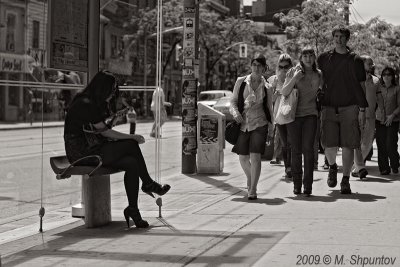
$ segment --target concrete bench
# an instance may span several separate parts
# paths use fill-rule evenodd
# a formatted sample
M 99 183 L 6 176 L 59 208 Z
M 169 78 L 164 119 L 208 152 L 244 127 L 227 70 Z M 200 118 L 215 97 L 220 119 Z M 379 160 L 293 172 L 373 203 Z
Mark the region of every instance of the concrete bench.
M 69 178 L 74 175 L 78 175 L 82 176 L 82 202 L 80 206 L 74 206 L 72 209 L 72 217 L 84 217 L 86 227 L 90 228 L 105 225 L 111 222 L 111 202 L 110 179 L 110 175 L 121 171 L 120 170 L 102 167 L 102 160 L 100 156 L 96 155 L 86 157 L 82 158 L 72 163 L 69 162 L 66 156 L 58 156 L 50 158 L 50 164 L 58 180 Z M 88 159 L 94 159 L 98 161 L 97 166 L 83 166 L 79 164 Z

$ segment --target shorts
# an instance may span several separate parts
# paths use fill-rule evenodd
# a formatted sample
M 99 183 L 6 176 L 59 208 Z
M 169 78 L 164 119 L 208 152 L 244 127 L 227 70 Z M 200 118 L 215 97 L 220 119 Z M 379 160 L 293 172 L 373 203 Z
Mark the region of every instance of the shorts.
M 240 131 L 240 133 L 237 141 L 232 150 L 232 152 L 236 153 L 240 155 L 248 155 L 251 153 L 257 153 L 264 154 L 267 137 L 268 129 L 268 125 L 264 125 L 266 126 L 259 127 L 254 130 L 249 132 L 247 130 L 246 132 Z
M 360 148 L 361 134 L 359 126 L 358 117 L 359 111 L 358 106 L 352 104 L 352 106 L 333 108 L 335 107 L 329 107 L 323 106 L 321 113 L 321 142 L 323 146 L 327 148 L 334 147 L 342 147 L 349 148 L 353 149 Z

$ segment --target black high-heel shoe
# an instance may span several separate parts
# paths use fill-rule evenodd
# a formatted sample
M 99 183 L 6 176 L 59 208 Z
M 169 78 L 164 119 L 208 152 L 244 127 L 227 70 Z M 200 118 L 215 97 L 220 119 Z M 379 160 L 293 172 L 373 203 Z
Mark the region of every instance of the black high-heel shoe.
M 124 209 L 124 216 L 127 223 L 128 228 L 130 227 L 129 218 L 133 218 L 132 219 L 134 223 L 137 228 L 145 228 L 149 227 L 149 225 L 147 221 L 143 220 L 140 213 L 138 209 L 130 208 L 132 207 L 128 207 Z
M 171 187 L 167 184 L 161 185 L 158 183 L 154 181 L 152 182 L 147 184 L 143 184 L 141 188 L 142 191 L 147 194 L 154 198 L 156 197 L 152 194 L 155 193 L 161 196 L 165 194 L 169 191 Z

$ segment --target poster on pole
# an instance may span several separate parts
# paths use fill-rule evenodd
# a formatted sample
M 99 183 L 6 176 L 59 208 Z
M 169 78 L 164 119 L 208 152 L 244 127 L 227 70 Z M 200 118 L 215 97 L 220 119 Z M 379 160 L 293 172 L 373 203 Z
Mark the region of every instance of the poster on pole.
M 51 0 L 49 6 L 49 45 L 48 44 L 49 49 L 48 66 L 52 68 L 88 72 L 88 8 L 89 0 Z

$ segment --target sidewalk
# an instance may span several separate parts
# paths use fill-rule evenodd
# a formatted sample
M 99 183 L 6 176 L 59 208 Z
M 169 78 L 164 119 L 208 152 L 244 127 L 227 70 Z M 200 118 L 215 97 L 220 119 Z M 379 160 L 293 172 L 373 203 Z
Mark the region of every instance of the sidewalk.
M 259 184 L 257 201 L 248 201 L 246 196 L 245 179 L 236 155 L 232 154 L 230 144 L 225 150 L 224 173 L 217 175 L 183 175 L 179 166 L 174 165 L 163 173 L 163 181 L 172 185 L 171 191 L 163 197 L 162 218 L 158 218 L 158 209 L 154 200 L 140 192 L 139 205 L 142 215 L 151 224 L 149 229 L 127 228 L 122 212 L 126 205 L 126 197 L 124 191 L 112 192 L 112 223 L 100 228 L 86 229 L 82 220 L 70 218 L 69 210 L 61 210 L 57 212 L 64 215 L 65 221 L 51 221 L 55 214 L 45 214 L 44 233 L 24 237 L 0 244 L 0 250 L 2 266 L 188 266 L 268 266 L 275 267 L 306 266 L 400 266 L 400 175 L 380 176 L 375 158 L 367 164 L 370 174 L 366 180 L 351 179 L 353 195 L 340 195 L 338 186 L 332 190 L 326 184 L 327 172 L 320 170 L 314 173 L 313 197 L 293 196 L 291 183 L 283 177 L 283 166 L 271 166 L 268 161 L 263 161 L 261 178 Z M 376 258 L 383 259 L 381 265 L 361 264 Z M 320 154 L 319 163 L 323 165 L 323 158 Z

